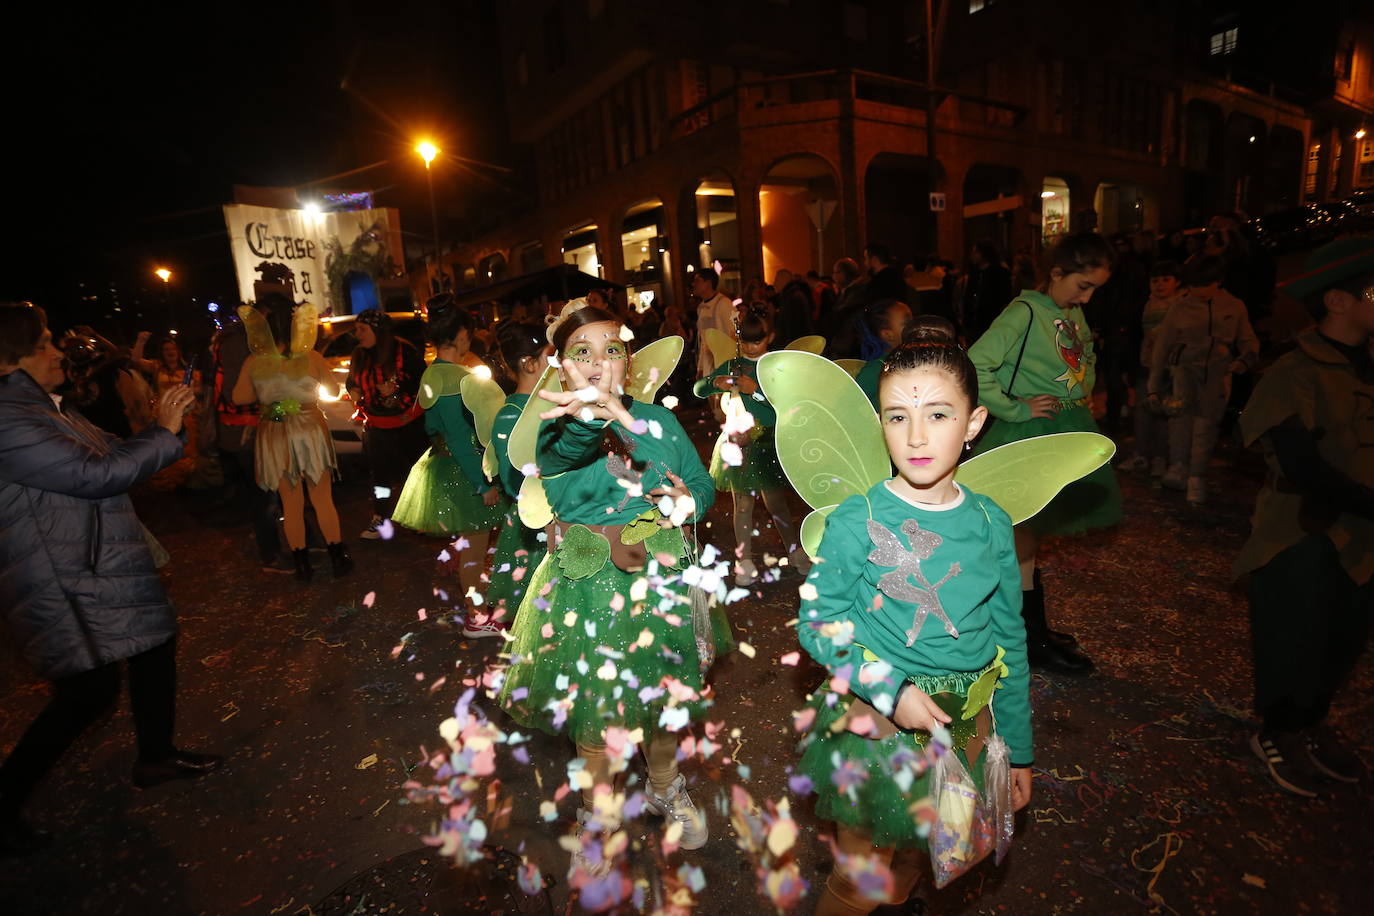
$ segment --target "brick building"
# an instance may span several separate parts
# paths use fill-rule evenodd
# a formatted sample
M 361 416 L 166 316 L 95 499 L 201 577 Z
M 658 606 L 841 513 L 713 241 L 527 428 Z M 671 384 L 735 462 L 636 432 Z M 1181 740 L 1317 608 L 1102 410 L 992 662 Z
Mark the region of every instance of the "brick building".
M 729 288 L 780 269 L 828 271 L 830 262 L 877 240 L 908 256 L 928 252 L 959 260 L 972 243 L 986 237 L 1006 250 L 1037 250 L 1046 238 L 1093 223 L 1104 232 L 1195 226 L 1215 211 L 1237 209 L 1256 214 L 1374 184 L 1374 137 L 1356 136 L 1374 110 L 1374 33 L 1340 4 L 1322 4 L 1295 30 L 1240 2 L 1037 0 L 946 0 L 934 4 L 935 87 L 927 84 L 927 21 L 923 1 L 738 0 L 658 5 L 615 0 L 510 0 L 499 15 L 506 107 L 513 145 L 532 152 L 531 204 L 482 237 L 444 252 L 443 267 L 463 290 L 565 261 L 626 284 L 633 294 L 683 302 L 685 273 L 693 266 L 721 262 Z M 928 113 L 934 109 L 935 161 L 927 155 Z M 943 212 L 931 212 L 931 185 L 943 196 Z

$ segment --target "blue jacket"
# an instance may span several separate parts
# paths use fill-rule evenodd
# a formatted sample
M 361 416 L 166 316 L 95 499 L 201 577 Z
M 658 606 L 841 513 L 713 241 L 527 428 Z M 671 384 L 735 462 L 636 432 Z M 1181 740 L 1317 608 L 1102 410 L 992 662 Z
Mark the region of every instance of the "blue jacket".
M 75 412 L 60 412 L 51 397 L 22 369 L 0 377 L 0 609 L 7 637 L 39 674 L 52 680 L 84 672 L 156 647 L 176 634 L 175 618 L 127 492 L 130 487 L 182 457 L 182 440 L 157 424 L 126 440 L 112 440 Z

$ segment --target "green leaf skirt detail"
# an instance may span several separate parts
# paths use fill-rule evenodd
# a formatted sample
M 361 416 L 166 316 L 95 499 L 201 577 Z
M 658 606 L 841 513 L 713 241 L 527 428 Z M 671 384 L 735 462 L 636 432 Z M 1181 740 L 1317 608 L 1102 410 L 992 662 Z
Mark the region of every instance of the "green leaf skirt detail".
M 392 515 L 392 522 L 421 533 L 444 536 L 492 530 L 501 523 L 510 506 L 504 495 L 492 506 L 487 506 L 463 473 L 456 460 L 447 454 L 437 453 L 430 447 L 413 466 L 399 497 Z
M 545 554 L 545 542 L 541 539 L 542 531 L 525 527 L 513 507 L 504 518 L 497 538 L 489 572 L 489 581 L 484 598 L 487 606 L 504 612 L 501 620 L 509 624 L 513 619 L 534 573 Z

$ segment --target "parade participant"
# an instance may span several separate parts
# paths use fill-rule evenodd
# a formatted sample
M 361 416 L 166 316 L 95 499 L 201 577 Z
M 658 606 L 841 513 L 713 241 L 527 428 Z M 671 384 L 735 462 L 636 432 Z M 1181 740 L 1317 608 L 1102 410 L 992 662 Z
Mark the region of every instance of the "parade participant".
M 952 333 L 933 328 L 889 353 L 880 382 L 880 428 L 897 474 L 847 498 L 828 516 L 797 620 L 800 643 L 833 677 L 811 697 L 813 718 L 799 767 L 817 793 L 816 814 L 835 823 L 836 863 L 818 903 L 816 914 L 866 914 L 882 903 L 902 904 L 916 883 L 927 844 L 911 806 L 937 789 L 931 772 L 919 767 L 932 732 L 949 728 L 953 751 L 991 807 L 1009 843 L 1010 810 L 1025 807 L 1031 792 L 1032 743 L 1025 627 L 1020 614 L 1020 577 L 1010 517 L 993 500 L 954 482 L 959 459 L 979 433 L 988 411 L 977 403 L 976 370 Z M 886 901 L 872 899 L 861 887 L 874 862 L 891 871 L 892 893 Z M 835 776 L 843 768 L 865 776 L 852 787 Z M 931 849 L 938 880 L 945 862 Z M 840 680 L 849 686 L 837 697 L 831 692 Z
M 22 817 L 21 810 L 36 786 L 86 729 L 111 710 L 119 694 L 120 661 L 127 659 L 131 707 L 139 750 L 132 780 L 141 789 L 175 779 L 199 777 L 219 766 L 221 758 L 178 749 L 174 744 L 177 625 L 127 490 L 181 458 L 180 420 L 195 398 L 181 385 L 165 391 L 157 404 L 154 424 L 130 438 L 114 442 L 54 392 L 64 383 L 63 354 L 53 344 L 43 311 L 26 303 L 0 304 L 0 569 L 0 610 L 9 639 L 38 674 L 52 683 L 52 698 L 19 739 L 0 768 L 0 855 L 22 855 L 40 850 L 49 840 Z
M 1324 791 L 1322 778 L 1358 784 L 1366 766 L 1326 722 L 1334 697 L 1346 683 L 1367 642 L 1374 605 L 1374 364 L 1369 347 L 1374 336 L 1374 239 L 1363 237 L 1336 241 L 1312 253 L 1304 273 L 1284 286 L 1287 293 L 1306 302 L 1318 325 L 1297 336 L 1297 347 L 1280 358 L 1261 378 L 1239 419 L 1244 444 L 1262 446 L 1270 472 L 1256 500 L 1252 533 L 1234 565 L 1238 575 L 1249 574 L 1250 617 L 1254 658 L 1256 711 L 1263 723 L 1249 744 L 1280 789 L 1309 798 Z
M 707 330 L 713 329 L 734 338 L 735 334 L 734 322 L 735 308 L 733 301 L 718 291 L 719 275 L 713 268 L 702 267 L 692 275 L 691 291 L 699 300 L 696 325 L 698 350 L 697 378 L 708 376 L 715 366 L 710 349 L 706 344 Z
M 436 349 L 436 357 L 419 382 L 419 404 L 424 410 L 424 429 L 430 434 L 432 444 L 410 471 L 393 512 L 393 521 L 418 532 L 455 538 L 460 588 L 466 606 L 462 633 L 469 638 L 499 637 L 503 629 L 484 605 L 481 588 L 491 534 L 507 512 L 499 488 L 486 479 L 476 427 L 473 388 L 484 382 L 500 393 L 494 383 L 462 365 L 471 342 L 472 320 L 468 313 L 448 300 L 430 304 L 426 330 Z
M 412 467 L 427 447 L 423 410 L 416 400 L 421 376 L 425 369 L 424 355 L 408 341 L 396 335 L 390 315 L 376 309 L 367 309 L 356 317 L 354 329 L 359 343 L 352 355 L 346 385 L 349 395 L 363 418 L 366 430 L 363 451 L 373 484 L 373 518 L 360 536 L 368 540 L 381 539 L 383 521 L 387 519 Z
M 1136 382 L 1136 397 L 1133 409 L 1134 425 L 1134 455 L 1117 466 L 1127 471 L 1148 471 L 1153 478 L 1163 478 L 1168 466 L 1168 426 L 1161 403 L 1150 404 L 1149 385 L 1154 349 L 1160 327 L 1170 308 L 1182 298 L 1181 269 L 1175 261 L 1164 260 L 1156 263 L 1150 270 L 1150 297 L 1144 304 L 1141 315 L 1142 338 Z M 1164 387 L 1172 387 L 1172 381 Z
M 1151 401 L 1158 410 L 1174 405 L 1168 422 L 1170 468 L 1161 481 L 1167 488 L 1186 489 L 1188 502 L 1198 506 L 1206 500 L 1206 473 L 1230 396 L 1232 375 L 1247 372 L 1258 360 L 1259 344 L 1248 317 L 1245 304 L 1219 287 L 1227 269 L 1221 257 L 1206 256 L 1191 260 L 1182 271 L 1187 294 L 1172 305 L 1159 328 L 1154 346 L 1148 390 Z M 1171 381 L 1168 391 L 1163 384 L 1166 368 Z
M 255 474 L 260 489 L 277 492 L 282 502 L 284 532 L 294 558 L 296 579 L 308 583 L 314 575 L 306 540 L 305 503 L 307 491 L 329 554 L 333 575 L 342 576 L 354 567 L 342 541 L 339 517 L 332 498 L 332 475 L 338 463 L 327 422 L 317 403 L 320 391 L 335 395 L 338 387 L 330 367 L 313 347 L 318 331 L 318 311 L 306 302 L 294 308 L 285 298 L 276 297 L 269 303 L 266 314 L 248 305 L 239 309 L 252 354 L 241 367 L 232 395 L 236 404 L 260 403 L 260 417 L 255 440 Z
M 706 513 L 714 499 L 714 486 L 685 431 L 668 408 L 628 398 L 626 390 L 641 396 L 640 366 L 631 371 L 625 328 L 609 314 L 574 299 L 549 328 L 548 337 L 560 361 L 561 392 L 545 387 L 531 403 L 521 425 L 537 403 L 551 404 L 538 430 L 536 464 L 551 507 L 550 550 L 533 577 L 514 624 L 511 660 L 500 690 L 500 703 L 519 724 L 572 738 L 586 776 L 577 823 L 584 850 L 574 855 L 573 870 L 604 874 L 612 866 L 587 833 L 599 838 L 602 849 L 621 828 L 619 805 L 597 805 L 598 794 L 616 793 L 614 775 L 625 768 L 625 731 L 642 730 L 649 785 L 644 801 L 649 810 L 680 826 L 680 846 L 696 850 L 708 840 L 707 820 L 689 796 L 677 765 L 677 731 L 704 714 L 711 698 L 703 677 L 716 648 L 729 642 L 729 629 L 719 614 L 711 618 L 679 577 L 695 553 L 683 527 Z M 658 367 L 648 398 L 669 374 Z M 607 747 L 609 729 L 617 729 L 616 751 Z M 512 462 L 522 433 L 518 423 L 512 445 Z M 653 346 L 672 344 L 681 353 L 681 340 L 669 338 Z M 521 499 L 522 518 L 529 512 L 528 497 Z
M 512 465 L 508 457 L 510 435 L 521 413 L 547 368 L 546 358 L 553 351 L 545 336 L 545 327 L 531 322 L 506 321 L 498 325 L 496 334 L 501 360 L 509 376 L 514 379 L 515 391 L 508 396 L 495 418 L 491 440 L 500 485 L 512 502 L 500 529 L 491 563 L 486 598 L 498 620 L 508 627 L 519 606 L 531 576 L 545 554 L 542 532 L 524 525 L 515 507 L 524 479 L 523 470 Z
M 867 395 L 874 408 L 878 408 L 878 382 L 883 366 L 883 357 L 902 342 L 906 330 L 913 320 L 912 309 L 904 302 L 897 299 L 884 299 L 871 304 L 859 319 L 860 343 L 860 357 L 867 361 L 855 379 Z
M 995 418 L 977 445 L 979 454 L 1011 441 L 1066 431 L 1098 432 L 1091 410 L 1095 363 L 1091 333 L 1081 308 L 1110 275 L 1112 249 L 1099 234 L 1082 233 L 1064 237 L 1050 253 L 1041 290 L 1026 290 L 997 316 L 988 330 L 969 348 L 969 356 L 979 372 L 979 401 Z M 1091 660 L 1076 649 L 1073 636 L 1049 629 L 1037 558 L 1041 538 L 1050 535 L 1076 534 L 1112 525 L 1122 519 L 1121 498 L 1112 468 L 1104 466 L 1091 475 L 1070 485 L 1041 513 L 1016 529 L 1017 555 L 1021 564 L 1028 653 L 1032 666 L 1063 673 L 1086 673 L 1093 668 Z
M 752 552 L 754 505 L 757 496 L 761 494 L 791 564 L 803 575 L 810 571 L 811 562 L 799 545 L 786 494 L 786 483 L 772 443 L 776 414 L 758 386 L 757 362 L 774 338 L 768 319 L 752 311 L 739 322 L 738 358 L 722 363 L 709 376 L 696 382 L 694 392 L 699 399 L 720 395 L 725 406 L 726 428 L 717 439 L 710 463 L 710 474 L 718 490 L 732 493 L 734 501 L 734 531 L 737 543 L 734 570 L 739 587 L 755 583 L 759 573 Z M 742 410 L 754 419 L 748 430 L 740 431 L 731 428 Z M 738 461 L 728 462 L 723 453 L 732 448 Z
M 168 337 L 161 341 L 159 349 L 159 357 L 154 374 L 154 392 L 158 397 L 167 390 L 183 383 L 188 368 L 176 338 Z M 199 395 L 201 376 L 199 370 L 192 370 L 191 375 L 193 392 Z

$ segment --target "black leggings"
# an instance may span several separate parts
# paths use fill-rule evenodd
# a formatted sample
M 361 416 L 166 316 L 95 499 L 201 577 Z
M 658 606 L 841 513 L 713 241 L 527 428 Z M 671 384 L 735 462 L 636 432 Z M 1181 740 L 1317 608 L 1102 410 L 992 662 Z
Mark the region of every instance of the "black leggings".
M 16 814 L 40 781 L 88 728 L 112 709 L 119 695 L 120 678 L 118 661 L 95 669 L 55 680 L 50 702 L 28 728 L 0 769 L 0 815 Z M 135 726 L 139 762 L 157 762 L 175 752 L 173 741 L 176 683 L 175 638 L 128 659 L 130 704 Z

